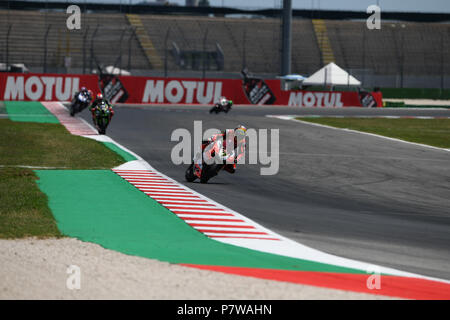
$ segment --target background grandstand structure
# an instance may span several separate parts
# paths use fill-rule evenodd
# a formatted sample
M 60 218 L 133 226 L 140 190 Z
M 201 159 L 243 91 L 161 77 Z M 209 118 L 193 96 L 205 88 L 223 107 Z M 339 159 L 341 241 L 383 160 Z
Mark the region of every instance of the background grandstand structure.
M 0 9 L 0 62 L 8 64 L 23 63 L 33 72 L 78 73 L 89 73 L 99 65 L 106 66 L 111 65 L 131 71 L 133 75 L 164 76 L 237 77 L 244 66 L 252 73 L 267 77 L 279 76 L 281 65 L 281 20 L 278 16 L 266 17 L 259 16 L 252 18 L 222 17 L 207 15 L 178 15 L 91 11 L 83 12 L 81 30 L 68 30 L 66 24 L 67 14 L 62 10 L 26 10 Z M 364 20 L 340 20 L 293 18 L 292 23 L 292 72 L 307 76 L 332 60 L 361 80 L 365 86 L 450 88 L 450 80 L 446 78 L 450 70 L 450 24 L 441 22 L 419 22 L 383 21 L 381 30 L 368 30 Z

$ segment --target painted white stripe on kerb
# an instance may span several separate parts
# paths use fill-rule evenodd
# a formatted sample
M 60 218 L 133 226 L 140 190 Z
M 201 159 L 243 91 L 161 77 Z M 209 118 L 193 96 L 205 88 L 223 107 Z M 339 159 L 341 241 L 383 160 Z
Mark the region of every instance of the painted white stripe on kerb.
M 236 226 L 249 226 L 244 222 L 224 221 L 219 221 L 201 220 L 184 220 L 186 223 L 191 224 L 213 225 L 217 225 Z M 204 225 L 203 228 L 209 228 L 209 226 L 205 227 Z
M 225 213 L 229 213 L 228 211 L 222 210 L 224 211 L 205 209 L 181 209 L 173 208 L 171 211 L 175 213 L 191 213 L 189 212 L 198 213 L 219 213 L 217 214 Z
M 170 208 L 175 208 L 173 209 L 182 208 L 194 208 L 203 209 L 208 208 L 211 206 L 204 206 L 196 204 L 186 204 L 188 203 L 182 204 L 184 203 L 176 204 L 168 204 L 162 203 L 165 207 Z M 214 208 L 214 207 L 210 207 L 212 208 Z
M 175 200 L 159 200 L 160 203 L 170 205 L 185 205 L 183 204 L 190 205 L 196 205 L 204 207 L 208 207 L 210 206 L 215 207 L 211 204 L 209 204 L 200 200 L 177 200 L 173 199 Z
M 260 240 L 267 239 L 271 239 L 275 238 L 271 235 L 263 234 L 254 234 L 240 233 L 242 234 L 236 233 L 219 233 L 221 232 L 213 233 L 205 232 L 205 235 L 214 237 L 214 236 L 218 237 L 222 237 L 241 238 L 250 238 L 248 239 L 257 238 L 263 238 Z M 266 241 L 263 242 L 266 243 Z
M 264 234 L 264 233 L 257 230 L 253 227 L 245 224 L 238 225 L 234 224 L 229 224 L 225 227 L 211 226 L 207 226 L 202 223 L 197 222 L 193 224 L 201 224 L 201 226 L 199 226 L 193 225 L 194 228 L 200 230 L 209 230 L 226 231 L 230 231 L 244 233 L 249 232 L 253 233 Z M 222 224 L 217 222 L 216 222 L 215 225 Z
M 150 178 L 146 179 L 142 178 L 127 178 L 127 181 L 134 182 L 143 182 L 141 183 L 150 182 L 163 181 L 167 181 L 167 180 L 163 178 L 156 177 L 154 178 Z
M 189 196 L 164 196 L 159 195 L 155 196 L 152 196 L 152 198 L 157 199 L 155 200 L 162 199 L 185 200 L 196 200 L 201 199 L 197 196 L 193 196 L 195 195 Z
M 181 192 L 183 191 L 178 192 L 172 191 L 174 192 L 164 191 L 143 191 L 144 193 L 154 195 L 167 195 L 171 196 L 178 195 L 191 195 L 191 193 L 187 192 Z
M 186 190 L 178 186 L 172 185 L 173 186 L 167 185 L 133 185 L 135 186 L 141 190 L 153 190 L 157 189 L 172 190 L 177 191 L 177 190 L 181 191 L 185 191 Z
M 178 217 L 186 219 L 186 220 L 191 219 L 197 221 L 209 221 L 207 220 L 196 220 L 200 218 L 203 219 L 211 219 L 211 221 L 213 221 L 212 219 L 234 220 L 239 220 L 236 217 L 227 215 L 228 216 L 222 216 L 224 215 L 218 216 L 213 216 L 215 215 L 210 216 L 202 215 L 182 214 L 176 214 Z
M 158 186 L 175 187 L 179 188 L 181 187 L 177 185 L 170 182 L 167 182 L 162 181 L 158 182 L 129 182 L 133 185 L 137 187 L 147 187 Z
M 173 184 L 167 183 L 158 183 L 140 184 L 134 184 L 133 182 L 133 185 L 139 188 L 147 188 L 158 187 L 169 188 L 173 188 L 182 189 L 178 186 Z M 182 190 L 184 190 L 183 188 Z

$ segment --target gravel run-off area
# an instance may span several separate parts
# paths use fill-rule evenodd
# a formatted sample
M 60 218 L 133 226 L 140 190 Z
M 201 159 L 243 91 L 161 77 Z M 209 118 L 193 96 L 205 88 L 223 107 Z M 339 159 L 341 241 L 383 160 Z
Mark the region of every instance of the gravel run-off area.
M 295 300 L 310 299 L 318 300 L 327 299 L 389 299 L 388 297 L 308 286 L 219 273 L 191 268 L 124 254 L 103 248 L 99 245 L 80 241 L 72 238 L 50 239 L 40 239 L 29 238 L 14 240 L 0 240 L 0 299 L 159 299 L 163 300 L 216 299 L 241 299 L 245 300 L 260 299 L 291 299 Z M 77 283 L 67 280 L 74 275 L 68 273 L 68 268 L 73 265 L 80 268 L 80 288 L 68 289 L 67 282 L 72 285 Z

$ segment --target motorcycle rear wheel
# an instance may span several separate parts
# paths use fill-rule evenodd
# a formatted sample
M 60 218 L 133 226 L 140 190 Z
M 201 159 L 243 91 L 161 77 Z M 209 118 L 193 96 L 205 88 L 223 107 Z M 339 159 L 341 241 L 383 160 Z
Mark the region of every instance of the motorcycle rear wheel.
M 219 171 L 223 168 L 223 165 L 221 164 L 214 164 L 216 165 L 207 166 L 209 165 L 204 165 L 201 176 L 200 181 L 202 183 L 206 183 L 213 177 L 217 175 Z
M 192 182 L 196 180 L 197 178 L 194 173 L 193 171 L 194 167 L 194 164 L 191 164 L 187 170 L 186 170 L 185 174 L 185 178 L 187 182 Z

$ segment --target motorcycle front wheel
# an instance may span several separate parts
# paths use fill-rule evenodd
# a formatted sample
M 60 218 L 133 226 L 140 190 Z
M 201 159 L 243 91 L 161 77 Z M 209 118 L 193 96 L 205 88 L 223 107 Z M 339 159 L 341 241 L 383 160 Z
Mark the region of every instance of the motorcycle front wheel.
M 106 134 L 106 129 L 108 125 L 108 120 L 102 117 L 101 117 L 97 119 L 98 127 L 98 133 L 102 135 Z
M 74 117 L 73 116 L 75 115 L 76 111 L 75 112 L 76 108 L 76 102 L 75 104 L 71 104 L 70 107 L 70 116 Z

